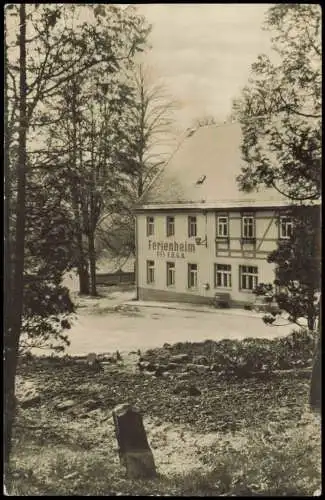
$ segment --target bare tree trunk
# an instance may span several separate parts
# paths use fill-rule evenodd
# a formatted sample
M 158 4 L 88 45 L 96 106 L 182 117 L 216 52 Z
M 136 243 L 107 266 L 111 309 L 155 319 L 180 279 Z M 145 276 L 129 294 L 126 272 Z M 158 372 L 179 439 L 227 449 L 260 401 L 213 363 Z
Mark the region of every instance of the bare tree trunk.
M 140 171 L 138 175 L 137 192 L 138 199 L 139 197 L 140 199 L 143 193 L 143 183 L 142 172 Z M 141 167 L 143 170 L 143 164 L 141 161 Z
M 84 256 L 84 251 L 82 233 L 82 227 L 80 213 L 80 202 L 77 185 L 73 184 L 78 182 L 78 176 L 76 175 L 77 167 L 77 151 L 78 147 L 77 138 L 77 125 L 78 121 L 77 117 L 76 98 L 76 82 L 74 79 L 71 99 L 73 120 L 72 131 L 72 167 L 74 174 L 73 179 L 72 177 L 71 191 L 73 207 L 76 225 L 76 233 L 78 253 L 77 260 L 77 269 L 79 280 L 79 295 L 89 295 L 90 289 L 88 263 L 88 259 Z
M 309 300 L 308 304 L 307 315 L 307 323 L 309 331 L 313 331 L 315 330 L 316 320 L 316 314 L 314 302 L 315 300 L 315 291 L 314 289 L 310 289 L 308 295 Z
M 91 295 L 93 296 L 97 296 L 96 279 L 96 255 L 94 239 L 94 233 L 90 231 L 88 235 L 89 253 L 90 274 L 91 290 Z
M 317 412 L 321 412 L 321 379 L 322 375 L 321 370 L 321 334 L 319 331 L 319 337 L 316 348 L 314 358 L 311 378 L 310 389 L 310 395 L 309 400 L 311 409 Z
M 84 217 L 85 223 L 86 221 L 88 242 L 88 252 L 90 268 L 91 288 L 91 296 L 97 296 L 96 281 L 96 262 L 95 239 L 95 235 L 96 221 L 98 221 L 100 212 L 96 213 L 96 181 L 99 182 L 98 176 L 98 166 L 96 165 L 95 158 L 96 129 L 94 111 L 93 105 L 91 105 L 91 167 L 90 178 L 91 180 L 89 197 L 88 214 L 85 210 Z
M 82 295 L 89 295 L 90 293 L 90 285 L 89 280 L 90 282 L 89 276 L 88 265 L 86 261 L 82 261 L 82 262 L 78 264 L 77 273 L 78 273 L 79 281 L 79 294 Z
M 315 325 L 315 318 L 313 313 L 311 313 L 310 315 L 309 313 L 307 320 L 308 330 L 310 331 L 314 331 Z
M 317 412 L 321 412 L 321 400 L 322 386 L 321 388 L 322 370 L 321 361 L 322 357 L 321 324 L 322 300 L 321 295 L 318 306 L 318 339 L 315 351 L 313 363 L 310 387 L 309 403 L 312 410 Z
M 80 217 L 77 204 L 75 197 L 74 189 L 72 188 L 71 190 L 76 230 L 75 228 L 76 240 L 76 247 L 77 255 L 76 262 L 77 272 L 79 280 L 79 295 L 89 295 L 90 291 L 90 285 L 89 272 L 88 259 L 85 253 L 84 247 L 83 243 L 82 232 L 80 225 Z
M 77 271 L 79 279 L 79 295 L 89 295 L 90 291 L 90 281 L 89 272 L 88 259 L 84 256 L 84 252 L 82 238 L 82 234 L 77 234 L 77 238 L 78 254 Z
M 15 242 L 15 256 L 13 274 L 13 286 L 11 292 L 11 298 L 9 306 L 7 329 L 5 336 L 4 364 L 5 394 L 4 435 L 4 455 L 5 467 L 8 468 L 11 449 L 13 424 L 14 422 L 16 405 L 15 392 L 15 381 L 18 358 L 18 352 L 21 329 L 23 306 L 24 265 L 25 229 L 25 203 L 26 181 L 26 164 L 27 160 L 26 147 L 27 124 L 26 107 L 26 8 L 25 4 L 20 4 L 20 33 L 19 37 L 20 55 L 20 92 L 19 115 L 19 144 L 17 168 L 17 196 Z
M 77 257 L 76 262 L 77 272 L 79 279 L 79 295 L 89 295 L 90 291 L 90 282 L 89 273 L 88 258 L 85 254 L 81 227 L 80 226 L 80 218 L 77 205 L 74 199 L 74 194 L 72 193 L 73 206 L 75 215 L 76 227 L 76 241 Z
M 4 138 L 4 180 L 5 184 L 4 225 L 4 288 L 5 292 L 4 303 L 4 343 L 5 393 L 4 433 L 4 457 L 5 467 L 7 468 L 9 461 L 11 438 L 12 419 L 15 412 L 14 401 L 14 382 L 13 378 L 14 370 L 11 374 L 11 347 L 10 343 L 11 339 L 10 330 L 11 296 L 11 262 L 10 239 L 10 179 L 9 156 L 9 144 L 8 115 L 9 111 L 8 106 L 7 77 L 7 35 L 5 25 L 5 46 L 4 63 L 5 88 L 4 117 L 5 121 L 4 126 L 5 137 Z
M 4 211 L 4 280 L 4 288 L 5 292 L 4 303 L 4 331 L 7 332 L 9 327 L 9 317 L 11 294 L 11 261 L 10 238 L 10 215 L 11 197 L 10 174 L 10 165 L 9 144 L 10 142 L 8 117 L 9 111 L 8 88 L 8 68 L 7 41 L 6 18 L 4 16 L 4 30 L 5 36 L 4 59 L 4 89 L 5 93 L 4 98 L 4 192 L 5 196 Z

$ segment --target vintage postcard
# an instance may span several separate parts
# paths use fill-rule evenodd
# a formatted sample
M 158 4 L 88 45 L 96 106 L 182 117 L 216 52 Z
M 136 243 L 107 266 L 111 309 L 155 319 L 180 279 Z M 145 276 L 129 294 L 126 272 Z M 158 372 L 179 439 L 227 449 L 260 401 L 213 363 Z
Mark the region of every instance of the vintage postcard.
M 321 496 L 321 143 L 322 139 L 321 8 L 316 4 L 175 3 L 121 4 L 5 4 L 4 23 L 4 494 L 8 496 Z

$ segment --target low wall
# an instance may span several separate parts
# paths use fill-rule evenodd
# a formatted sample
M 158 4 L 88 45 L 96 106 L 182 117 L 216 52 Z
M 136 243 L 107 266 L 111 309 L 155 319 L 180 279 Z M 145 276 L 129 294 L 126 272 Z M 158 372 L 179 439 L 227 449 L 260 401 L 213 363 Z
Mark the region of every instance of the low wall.
M 106 285 L 106 286 L 122 284 L 135 284 L 135 273 L 133 272 L 119 272 L 115 273 L 104 273 L 96 274 L 96 285 Z
M 138 289 L 138 296 L 139 300 L 148 301 L 176 302 L 182 303 L 205 304 L 212 305 L 213 301 L 213 297 L 210 297 L 199 295 L 192 293 L 182 293 L 171 291 L 152 289 L 140 287 Z M 242 308 L 250 304 L 253 306 L 254 300 L 254 296 L 249 296 L 246 302 L 230 300 L 229 307 L 238 307 Z

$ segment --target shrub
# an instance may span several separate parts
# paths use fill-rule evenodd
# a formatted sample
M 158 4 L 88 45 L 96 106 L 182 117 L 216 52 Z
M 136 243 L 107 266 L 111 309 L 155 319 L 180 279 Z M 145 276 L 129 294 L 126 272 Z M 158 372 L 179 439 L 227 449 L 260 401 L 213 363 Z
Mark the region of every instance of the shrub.
M 185 353 L 189 355 L 189 360 L 193 362 L 199 356 L 203 356 L 206 360 L 205 364 L 214 365 L 214 370 L 224 375 L 237 375 L 241 377 L 254 375 L 258 372 L 269 372 L 273 370 L 281 370 L 299 368 L 308 368 L 311 366 L 315 345 L 315 334 L 305 329 L 300 330 L 295 330 L 288 336 L 271 340 L 267 339 L 256 339 L 248 338 L 241 341 L 237 340 L 224 339 L 216 342 L 210 340 L 199 343 L 178 343 L 172 346 L 168 350 L 162 349 L 154 349 L 146 352 L 143 359 L 149 359 L 152 361 L 159 361 L 163 358 L 165 361 L 171 355 L 181 353 Z

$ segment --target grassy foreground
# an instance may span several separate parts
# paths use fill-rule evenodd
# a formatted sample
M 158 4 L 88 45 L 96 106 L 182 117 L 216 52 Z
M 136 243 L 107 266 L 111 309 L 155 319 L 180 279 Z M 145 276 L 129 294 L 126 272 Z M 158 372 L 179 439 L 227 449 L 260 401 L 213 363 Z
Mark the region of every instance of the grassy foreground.
M 127 495 L 230 496 L 259 495 L 282 496 L 292 495 L 309 496 L 321 487 L 320 423 L 307 409 L 310 374 L 298 370 L 270 376 L 266 379 L 218 380 L 213 372 L 193 375 L 193 382 L 201 391 L 199 397 L 173 393 L 176 381 L 173 376 L 161 377 L 136 372 L 124 364 L 107 364 L 100 373 L 73 359 L 32 359 L 20 364 L 17 392 L 19 403 L 12 464 L 7 486 L 10 495 L 65 495 L 98 496 Z M 135 403 L 143 410 L 144 422 L 159 474 L 157 479 L 149 481 L 132 481 L 127 479 L 119 463 L 112 419 L 112 408 L 122 402 Z

